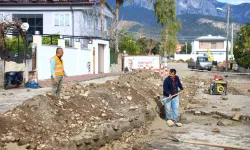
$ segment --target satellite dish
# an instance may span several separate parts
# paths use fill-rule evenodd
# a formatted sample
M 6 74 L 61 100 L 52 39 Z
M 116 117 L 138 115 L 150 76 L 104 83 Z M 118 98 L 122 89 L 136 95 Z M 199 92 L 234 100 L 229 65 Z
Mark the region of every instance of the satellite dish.
M 24 30 L 22 31 L 27 31 L 29 28 L 29 24 L 27 22 L 23 22 L 25 23 L 22 23 L 21 28 Z

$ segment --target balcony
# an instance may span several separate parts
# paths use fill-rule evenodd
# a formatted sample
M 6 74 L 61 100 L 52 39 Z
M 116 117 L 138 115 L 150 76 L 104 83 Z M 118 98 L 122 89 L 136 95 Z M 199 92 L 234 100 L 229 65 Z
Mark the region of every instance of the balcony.
M 57 4 L 70 3 L 76 3 L 91 4 L 96 3 L 96 1 L 94 0 L 0 0 L 1 5 L 4 4 L 17 4 L 15 3 L 21 4 L 19 3 L 23 4 L 21 3 L 26 4 L 34 4 L 32 3 L 39 4 L 48 4 L 53 3 Z

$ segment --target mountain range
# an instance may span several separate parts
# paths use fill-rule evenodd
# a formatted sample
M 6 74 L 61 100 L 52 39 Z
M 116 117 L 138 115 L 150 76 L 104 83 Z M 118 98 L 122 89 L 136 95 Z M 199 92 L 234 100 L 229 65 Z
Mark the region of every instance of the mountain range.
M 189 37 L 193 36 L 194 37 L 210 34 L 215 35 L 215 34 L 225 36 L 225 27 L 227 12 L 227 4 L 219 2 L 216 0 L 176 0 L 176 7 L 177 17 L 181 20 L 182 24 L 182 28 L 179 33 L 179 37 L 189 36 Z M 133 26 L 128 29 L 131 32 L 137 32 L 142 29 L 147 33 L 146 29 L 150 31 L 154 30 L 155 34 L 159 34 L 160 28 L 157 24 L 157 19 L 154 12 L 153 4 L 149 4 L 149 0 L 133 0 L 129 3 L 126 1 L 120 8 L 120 12 L 119 16 L 122 21 L 130 22 L 128 21 L 136 22 Z M 247 22 L 250 22 L 250 3 L 243 3 L 238 5 L 230 5 L 231 9 L 230 14 L 230 21 L 233 21 L 236 27 L 236 32 L 239 28 L 239 26 Z M 115 0 L 107 0 L 108 3 L 115 8 Z M 218 10 L 217 8 L 221 8 L 223 10 Z

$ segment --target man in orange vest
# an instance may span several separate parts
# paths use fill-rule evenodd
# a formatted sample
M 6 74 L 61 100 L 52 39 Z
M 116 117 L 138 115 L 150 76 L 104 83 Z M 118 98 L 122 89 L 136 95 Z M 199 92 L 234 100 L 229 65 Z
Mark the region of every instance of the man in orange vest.
M 64 53 L 62 48 L 57 48 L 56 51 L 56 55 L 51 58 L 51 71 L 52 87 L 52 91 L 54 96 L 58 99 L 60 99 L 60 94 L 63 78 L 63 77 L 67 77 L 65 72 L 64 69 L 64 64 L 62 58 L 62 57 Z

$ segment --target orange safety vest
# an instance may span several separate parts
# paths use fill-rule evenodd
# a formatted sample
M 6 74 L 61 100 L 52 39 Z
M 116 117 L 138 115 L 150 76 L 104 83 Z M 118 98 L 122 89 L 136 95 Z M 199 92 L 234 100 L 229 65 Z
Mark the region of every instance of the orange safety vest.
M 56 60 L 55 69 L 54 67 L 55 72 L 55 76 L 63 76 L 64 75 L 64 71 L 63 60 L 61 62 L 60 59 L 55 55 L 55 56 L 51 58 L 54 58 Z

